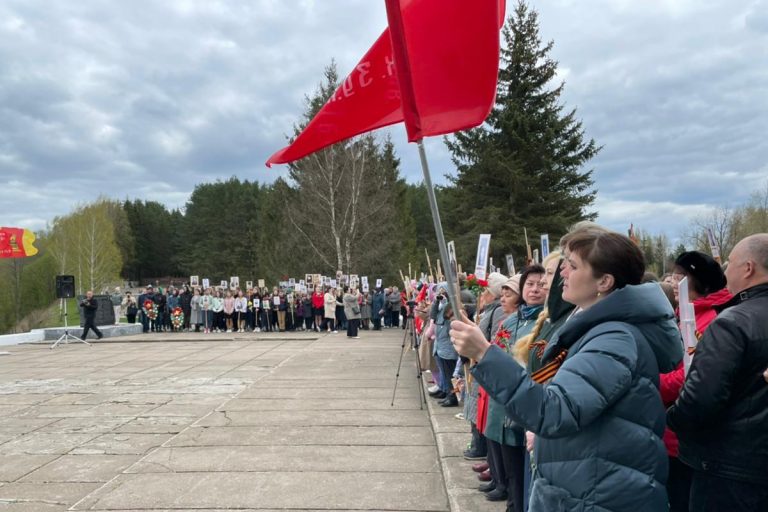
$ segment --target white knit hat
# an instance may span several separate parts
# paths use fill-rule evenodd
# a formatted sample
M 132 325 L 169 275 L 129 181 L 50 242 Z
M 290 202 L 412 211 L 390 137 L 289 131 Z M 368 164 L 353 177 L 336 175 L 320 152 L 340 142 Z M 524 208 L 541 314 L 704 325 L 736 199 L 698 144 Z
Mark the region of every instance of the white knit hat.
M 493 272 L 488 275 L 488 285 L 487 290 L 491 293 L 497 298 L 501 296 L 502 288 L 504 284 L 508 281 L 508 278 L 502 274 L 498 272 Z

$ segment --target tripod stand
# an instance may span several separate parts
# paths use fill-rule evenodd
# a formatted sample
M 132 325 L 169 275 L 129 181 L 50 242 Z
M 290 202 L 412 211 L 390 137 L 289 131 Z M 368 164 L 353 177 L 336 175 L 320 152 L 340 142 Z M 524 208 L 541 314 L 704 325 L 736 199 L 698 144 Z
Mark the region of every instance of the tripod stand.
M 84 340 L 73 335 L 69 334 L 68 326 L 68 322 L 67 303 L 66 299 L 62 299 L 64 307 L 64 313 L 65 333 L 54 342 L 50 348 L 52 349 L 57 347 L 59 343 L 63 342 L 68 345 L 70 339 L 74 341 L 84 343 L 89 346 L 92 345 Z
M 412 313 L 407 318 L 401 349 L 393 392 L 391 406 L 394 406 L 395 397 L 403 358 L 406 348 L 406 341 L 410 334 L 411 340 L 409 346 L 416 352 L 416 365 L 418 385 L 420 392 L 420 410 L 427 403 L 426 396 L 422 380 L 422 374 L 420 357 L 419 352 L 419 341 L 415 329 L 414 320 Z

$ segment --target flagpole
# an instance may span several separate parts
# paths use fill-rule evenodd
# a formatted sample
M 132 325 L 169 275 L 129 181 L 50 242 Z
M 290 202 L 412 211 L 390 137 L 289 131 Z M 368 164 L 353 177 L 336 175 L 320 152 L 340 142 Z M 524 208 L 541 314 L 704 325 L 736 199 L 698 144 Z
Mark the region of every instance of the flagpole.
M 460 306 L 461 302 L 458 293 L 458 287 L 457 278 L 451 265 L 442 227 L 439 211 L 433 186 L 423 141 L 421 139 L 417 141 L 423 173 L 437 240 L 438 247 L 442 261 L 446 262 L 446 274 L 448 286 L 448 295 L 454 314 L 454 319 L 461 319 Z

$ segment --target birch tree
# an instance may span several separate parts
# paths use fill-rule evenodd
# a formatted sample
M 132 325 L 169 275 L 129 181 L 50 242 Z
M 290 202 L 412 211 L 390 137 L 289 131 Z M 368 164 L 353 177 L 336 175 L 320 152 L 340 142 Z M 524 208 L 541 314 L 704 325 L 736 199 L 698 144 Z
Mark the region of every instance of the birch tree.
M 381 251 L 388 252 L 393 243 L 397 243 L 398 219 L 395 200 L 398 190 L 405 185 L 400 179 L 396 159 L 388 158 L 387 152 L 393 152 L 391 142 L 385 140 L 383 148 L 374 135 L 368 134 L 327 147 L 289 165 L 289 187 L 285 211 L 289 228 L 297 233 L 301 241 L 327 272 L 341 270 L 345 273 L 355 273 L 361 266 L 376 265 L 381 259 Z M 307 124 L 339 86 L 335 65 L 331 64 L 325 71 L 325 77 L 315 95 L 307 100 L 307 109 L 303 125 Z M 376 268 L 382 273 L 386 269 Z
M 56 262 L 56 267 L 61 274 L 71 274 L 76 276 L 76 286 L 79 294 L 83 294 L 88 288 L 98 293 L 108 286 L 119 279 L 122 262 L 121 254 L 116 242 L 115 229 L 111 214 L 113 208 L 108 201 L 101 199 L 92 204 L 81 206 L 67 216 L 56 219 L 51 229 L 50 242 L 50 251 Z

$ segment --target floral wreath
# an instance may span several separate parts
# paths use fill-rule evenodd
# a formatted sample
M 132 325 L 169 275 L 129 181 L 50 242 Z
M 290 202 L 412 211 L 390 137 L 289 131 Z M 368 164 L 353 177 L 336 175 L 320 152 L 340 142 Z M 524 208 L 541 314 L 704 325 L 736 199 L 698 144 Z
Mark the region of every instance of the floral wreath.
M 175 329 L 179 329 L 183 326 L 184 320 L 184 314 L 182 308 L 177 307 L 172 310 L 171 315 L 171 322 Z
M 156 303 L 150 299 L 144 300 L 143 307 L 144 311 L 148 318 L 153 321 L 157 318 L 158 314 L 158 308 Z
M 475 297 L 478 297 L 488 286 L 488 281 L 486 280 L 478 279 L 473 273 L 467 276 L 465 284 L 468 289 L 472 292 Z

